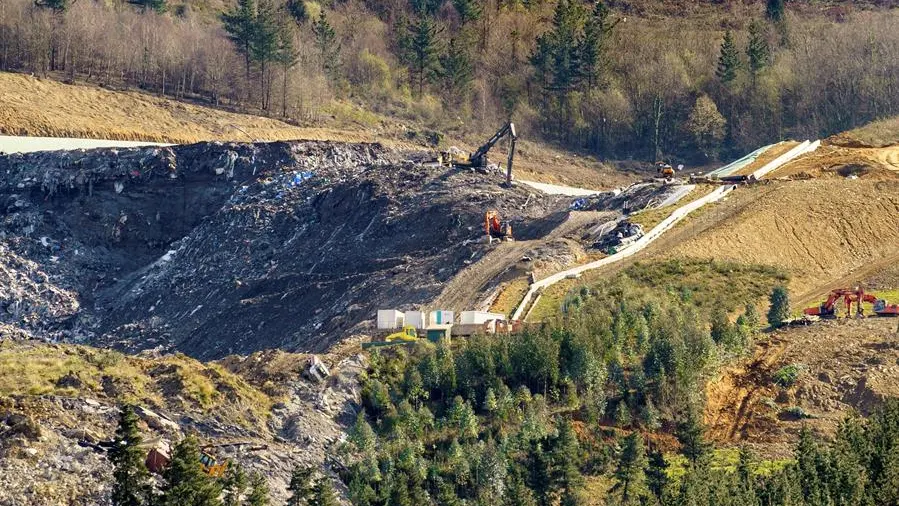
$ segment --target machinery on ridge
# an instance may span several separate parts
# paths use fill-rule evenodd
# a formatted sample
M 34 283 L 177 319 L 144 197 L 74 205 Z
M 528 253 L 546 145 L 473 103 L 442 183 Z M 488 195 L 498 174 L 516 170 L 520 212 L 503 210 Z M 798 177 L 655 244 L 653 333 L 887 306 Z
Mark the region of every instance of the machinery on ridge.
M 502 222 L 497 211 L 490 209 L 485 214 L 485 233 L 490 243 L 494 238 L 509 241 L 513 240 L 512 227 L 511 223 L 507 222 Z
M 836 318 L 836 305 L 842 299 L 846 306 L 846 313 L 847 317 L 852 316 L 852 304 L 856 303 L 856 309 L 855 316 L 860 317 L 864 316 L 862 304 L 869 303 L 873 305 L 873 312 L 878 316 L 899 316 L 899 305 L 889 303 L 883 299 L 879 299 L 873 295 L 865 293 L 864 289 L 859 287 L 855 289 L 839 288 L 841 289 L 832 289 L 825 302 L 818 306 L 807 308 L 802 311 L 804 315 L 832 318 Z
M 484 144 L 478 148 L 475 152 L 470 154 L 466 160 L 454 159 L 450 152 L 442 152 L 439 159 L 440 164 L 479 169 L 486 168 L 489 163 L 487 153 L 501 140 L 506 137 L 509 137 L 509 152 L 507 160 L 506 173 L 506 185 L 511 185 L 513 163 L 516 146 L 517 134 L 514 123 L 509 122 L 503 126 Z

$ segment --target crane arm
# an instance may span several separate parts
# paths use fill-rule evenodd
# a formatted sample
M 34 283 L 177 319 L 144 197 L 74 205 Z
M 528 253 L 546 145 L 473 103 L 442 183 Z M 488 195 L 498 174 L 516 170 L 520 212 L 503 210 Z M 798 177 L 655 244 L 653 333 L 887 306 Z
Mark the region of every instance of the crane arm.
M 507 135 L 510 135 L 513 140 L 517 139 L 514 123 L 507 123 L 494 134 L 489 140 L 470 156 L 470 162 L 474 165 L 484 165 L 480 162 L 486 159 L 487 152 L 495 146 L 495 144 Z

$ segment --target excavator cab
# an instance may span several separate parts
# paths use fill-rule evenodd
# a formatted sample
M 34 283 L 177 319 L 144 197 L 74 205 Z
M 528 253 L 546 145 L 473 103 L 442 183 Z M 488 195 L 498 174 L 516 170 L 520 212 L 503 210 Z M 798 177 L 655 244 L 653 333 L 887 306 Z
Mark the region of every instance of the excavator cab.
M 493 239 L 507 240 L 509 241 L 513 240 L 512 229 L 511 223 L 501 221 L 498 212 L 495 210 L 488 210 L 485 214 L 485 232 L 489 242 L 492 242 Z
M 223 476 L 227 468 L 227 462 L 219 464 L 215 456 L 203 450 L 200 457 L 200 462 L 203 468 L 204 473 L 213 477 L 219 477 Z
M 673 178 L 675 174 L 675 170 L 670 164 L 663 162 L 657 162 L 656 167 L 657 165 L 657 170 L 660 177 L 667 179 Z
M 385 337 L 385 342 L 403 341 L 410 342 L 416 341 L 418 338 L 417 331 L 415 327 L 411 325 L 407 325 L 403 327 L 402 331 L 391 334 Z

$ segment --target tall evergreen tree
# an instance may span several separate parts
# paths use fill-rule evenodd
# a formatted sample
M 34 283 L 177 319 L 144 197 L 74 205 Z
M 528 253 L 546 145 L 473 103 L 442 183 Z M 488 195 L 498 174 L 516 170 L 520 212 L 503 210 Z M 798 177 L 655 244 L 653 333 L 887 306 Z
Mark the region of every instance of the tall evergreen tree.
M 159 506 L 221 506 L 220 496 L 221 489 L 214 479 L 204 473 L 200 460 L 200 452 L 197 440 L 192 436 L 188 436 L 175 445 L 170 463 L 163 473 L 162 495 L 159 501 Z
M 305 506 L 312 497 L 314 492 L 314 487 L 312 482 L 313 474 L 313 468 L 306 466 L 296 466 L 292 472 L 290 481 L 287 489 L 291 494 L 287 502 L 287 506 Z
M 770 52 L 763 25 L 754 19 L 749 26 L 749 40 L 747 50 L 750 71 L 753 77 L 760 73 L 769 64 Z
M 736 79 L 738 70 L 741 68 L 742 64 L 740 60 L 739 53 L 731 31 L 727 29 L 720 50 L 716 75 L 721 82 L 725 84 L 732 82 Z
M 281 21 L 278 33 L 278 46 L 276 60 L 282 67 L 282 116 L 287 116 L 287 94 L 289 75 L 289 71 L 299 62 L 299 53 L 296 47 L 294 37 L 294 31 L 287 22 Z
M 241 506 L 242 500 L 248 485 L 247 475 L 240 464 L 234 461 L 230 461 L 222 481 L 223 497 L 224 506 Z
M 269 503 L 269 488 L 266 480 L 263 474 L 256 472 L 251 476 L 250 483 L 250 491 L 245 502 L 245 506 L 267 506 Z
M 450 40 L 446 53 L 440 59 L 441 72 L 444 91 L 452 103 L 457 105 L 464 102 L 471 90 L 474 77 L 474 69 L 467 49 L 456 38 Z
M 309 501 L 309 506 L 339 506 L 334 489 L 329 477 L 323 475 L 317 482 L 314 489 L 312 497 Z
M 610 11 L 603 1 L 598 1 L 585 25 L 580 45 L 579 65 L 580 78 L 588 90 L 593 88 L 600 83 L 605 65 L 605 44 L 616 23 L 609 22 Z
M 238 4 L 233 9 L 222 14 L 222 21 L 229 38 L 234 45 L 237 52 L 244 57 L 246 77 L 248 81 L 250 78 L 252 55 L 252 49 L 256 34 L 256 5 L 255 0 L 238 0 Z
M 773 289 L 769 299 L 770 307 L 766 317 L 769 325 L 774 328 L 780 327 L 790 316 L 790 304 L 788 290 L 783 286 L 778 286 Z
M 618 496 L 621 505 L 641 504 L 647 494 L 645 470 L 647 463 L 641 436 L 637 432 L 633 432 L 622 441 L 622 447 L 614 474 L 615 482 L 612 488 L 612 493 Z
M 481 18 L 482 10 L 479 0 L 452 0 L 453 5 L 460 17 L 460 22 L 463 27 L 470 22 L 476 21 Z
M 109 458 L 114 467 L 113 473 L 114 481 L 112 492 L 112 501 L 115 506 L 139 506 L 147 503 L 151 490 L 149 484 L 149 474 L 145 466 L 145 452 L 140 446 L 142 440 L 138 426 L 138 418 L 133 409 L 130 405 L 124 405 L 121 409 L 119 424 L 116 430 L 114 443 L 109 453 Z
M 785 21 L 785 0 L 767 0 L 766 7 L 766 17 L 770 20 L 777 23 Z
M 419 97 L 423 95 L 424 85 L 438 75 L 440 68 L 439 54 L 440 50 L 438 37 L 440 30 L 436 22 L 431 18 L 423 16 L 416 22 L 410 26 L 410 35 L 407 42 L 406 53 L 403 59 L 410 71 L 410 77 Z
M 271 97 L 271 64 L 279 60 L 282 41 L 281 35 L 283 27 L 272 0 L 260 0 L 254 25 L 253 39 L 251 45 L 251 60 L 259 65 L 262 94 L 262 109 L 267 111 L 270 107 Z
M 298 27 L 303 26 L 309 19 L 309 13 L 306 4 L 304 0 L 287 0 L 284 5 L 287 12 Z
M 647 484 L 648 488 L 661 504 L 663 496 L 668 485 L 668 477 L 667 470 L 669 466 L 661 451 L 653 450 L 648 451 L 648 465 L 645 472 L 647 480 Z
M 340 66 L 340 54 L 341 48 L 335 31 L 327 19 L 324 9 L 322 9 L 318 20 L 314 21 L 312 29 L 315 36 L 315 44 L 318 51 L 322 69 L 330 79 L 335 80 L 338 78 Z
M 705 440 L 704 431 L 699 419 L 693 411 L 689 410 L 681 423 L 677 426 L 676 436 L 681 446 L 680 453 L 692 462 L 695 463 L 708 455 L 711 449 L 711 445 Z

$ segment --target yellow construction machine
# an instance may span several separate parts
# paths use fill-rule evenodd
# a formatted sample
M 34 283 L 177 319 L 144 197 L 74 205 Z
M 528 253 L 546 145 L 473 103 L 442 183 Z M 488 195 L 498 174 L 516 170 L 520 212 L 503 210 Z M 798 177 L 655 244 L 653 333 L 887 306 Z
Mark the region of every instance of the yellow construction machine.
M 514 123 L 509 122 L 502 127 L 484 144 L 478 150 L 466 157 L 463 155 L 449 151 L 439 153 L 438 158 L 439 163 L 450 166 L 479 169 L 483 169 L 487 167 L 489 163 L 487 154 L 499 141 L 508 136 L 509 138 L 508 154 L 506 172 L 506 184 L 511 185 L 513 163 L 516 146 L 516 142 L 518 138 Z

